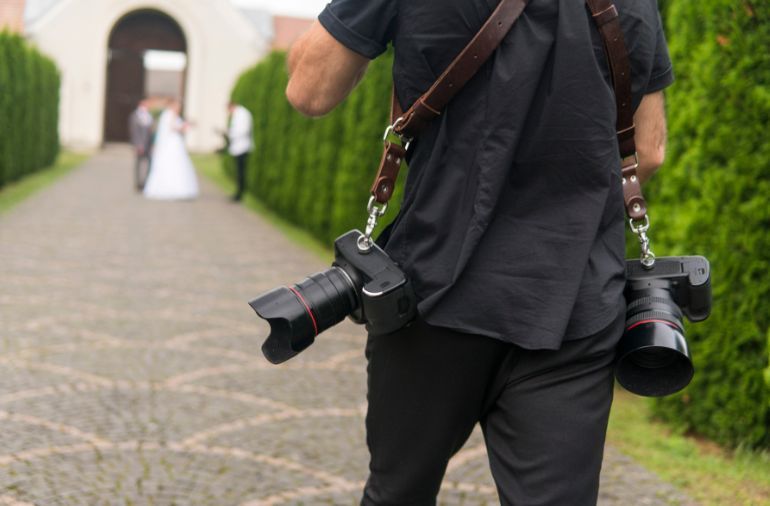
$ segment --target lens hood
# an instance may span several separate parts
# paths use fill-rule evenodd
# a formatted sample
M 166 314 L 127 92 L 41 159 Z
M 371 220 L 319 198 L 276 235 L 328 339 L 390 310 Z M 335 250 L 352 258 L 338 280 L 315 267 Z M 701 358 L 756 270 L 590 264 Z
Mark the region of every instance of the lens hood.
M 248 303 L 259 316 L 267 321 L 270 326 L 270 333 L 262 347 L 262 351 L 267 360 L 274 364 L 280 364 L 295 356 L 313 343 L 316 335 L 309 311 L 298 299 L 296 294 L 286 287 L 279 287 L 268 292 Z
M 618 346 L 615 374 L 618 381 L 622 386 L 631 392 L 642 396 L 659 397 L 673 394 L 686 387 L 690 382 L 694 374 L 694 370 L 685 338 L 679 330 L 666 322 L 658 321 L 642 322 L 626 331 Z

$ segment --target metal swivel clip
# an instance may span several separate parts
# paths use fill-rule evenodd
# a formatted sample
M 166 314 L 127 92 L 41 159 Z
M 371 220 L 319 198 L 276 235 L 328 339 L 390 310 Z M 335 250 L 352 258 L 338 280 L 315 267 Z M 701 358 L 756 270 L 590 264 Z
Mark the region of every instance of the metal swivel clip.
M 636 224 L 634 220 L 630 218 L 629 223 L 631 231 L 636 234 L 640 242 L 641 252 L 640 260 L 643 267 L 649 269 L 655 266 L 655 255 L 651 249 L 650 244 L 650 240 L 646 233 L 650 227 L 650 220 L 648 215 L 645 215 L 643 223 Z

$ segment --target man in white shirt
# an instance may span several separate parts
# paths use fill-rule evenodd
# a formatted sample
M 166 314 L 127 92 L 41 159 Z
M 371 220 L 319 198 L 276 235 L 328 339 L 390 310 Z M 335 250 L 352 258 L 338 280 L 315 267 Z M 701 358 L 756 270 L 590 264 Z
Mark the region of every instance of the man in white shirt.
M 253 149 L 253 138 L 252 131 L 253 119 L 251 113 L 243 106 L 234 102 L 228 103 L 228 109 L 230 116 L 230 121 L 227 135 L 229 143 L 228 151 L 230 155 L 234 157 L 237 170 L 237 189 L 235 194 L 232 198 L 233 201 L 239 201 L 242 197 L 245 185 L 245 173 L 248 156 Z

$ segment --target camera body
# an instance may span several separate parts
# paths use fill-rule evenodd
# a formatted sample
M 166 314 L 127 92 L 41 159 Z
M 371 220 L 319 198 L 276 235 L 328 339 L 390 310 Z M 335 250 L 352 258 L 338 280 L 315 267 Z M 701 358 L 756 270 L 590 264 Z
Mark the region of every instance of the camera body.
M 275 364 L 281 363 L 295 356 L 313 343 L 316 336 L 348 316 L 357 323 L 366 324 L 368 332 L 375 334 L 384 334 L 396 331 L 411 321 L 416 315 L 416 297 L 408 277 L 384 251 L 375 244 L 363 251 L 357 244 L 363 233 L 353 230 L 339 237 L 334 243 L 335 259 L 330 269 L 312 275 L 291 287 L 280 287 L 263 294 L 249 303 L 258 315 L 269 323 L 271 330 L 261 349 L 268 360 Z
M 625 294 L 627 302 L 626 327 L 618 346 L 618 358 L 615 371 L 618 381 L 631 392 L 646 396 L 665 396 L 676 392 L 688 385 L 694 373 L 687 344 L 684 336 L 683 315 L 693 322 L 705 320 L 711 313 L 711 292 L 710 269 L 708 261 L 703 256 L 659 257 L 652 268 L 645 267 L 639 260 L 627 260 Z
M 416 313 L 416 298 L 411 283 L 406 275 L 380 247 L 373 243 L 366 252 L 359 249 L 358 242 L 362 232 L 354 230 L 339 237 L 334 243 L 335 259 L 332 265 L 343 269 L 350 277 L 358 295 L 358 306 L 350 315 L 351 320 L 360 324 L 365 324 L 369 333 L 376 334 L 385 334 L 393 332 L 403 327 L 413 319 Z
M 686 317 L 692 322 L 704 321 L 710 314 L 711 308 L 711 291 L 710 268 L 708 260 L 701 256 L 683 256 L 681 257 L 663 257 L 657 258 L 652 269 L 643 266 L 640 260 L 628 260 L 626 264 L 626 295 L 633 297 L 633 294 L 642 290 L 659 286 L 666 289 L 670 292 L 673 299 Z

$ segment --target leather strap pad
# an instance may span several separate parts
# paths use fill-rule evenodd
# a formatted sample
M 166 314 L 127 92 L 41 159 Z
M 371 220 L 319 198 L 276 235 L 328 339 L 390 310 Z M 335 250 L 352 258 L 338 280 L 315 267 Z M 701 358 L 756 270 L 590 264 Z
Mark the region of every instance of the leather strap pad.
M 388 141 L 385 143 L 385 147 L 378 172 L 375 178 L 371 191 L 372 195 L 378 203 L 383 204 L 387 203 L 392 196 L 402 161 L 406 155 L 406 151 L 402 146 Z

